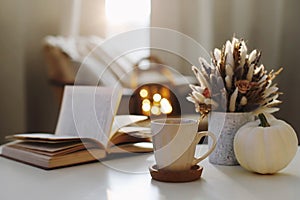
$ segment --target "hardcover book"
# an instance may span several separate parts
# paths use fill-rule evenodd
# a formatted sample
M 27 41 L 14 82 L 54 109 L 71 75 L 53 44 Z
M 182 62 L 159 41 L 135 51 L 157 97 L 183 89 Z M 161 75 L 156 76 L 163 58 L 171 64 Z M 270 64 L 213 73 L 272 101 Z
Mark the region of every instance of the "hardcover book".
M 37 133 L 17 134 L 6 137 L 15 141 L 3 146 L 2 151 L 2 156 L 42 168 L 47 169 L 51 169 L 73 165 L 90 162 L 105 158 L 111 154 L 136 153 L 152 152 L 152 146 L 150 134 L 149 121 L 147 116 L 131 115 L 115 115 L 122 95 L 122 91 L 116 88 L 87 86 L 66 86 L 64 93 L 57 126 L 54 134 L 44 133 Z

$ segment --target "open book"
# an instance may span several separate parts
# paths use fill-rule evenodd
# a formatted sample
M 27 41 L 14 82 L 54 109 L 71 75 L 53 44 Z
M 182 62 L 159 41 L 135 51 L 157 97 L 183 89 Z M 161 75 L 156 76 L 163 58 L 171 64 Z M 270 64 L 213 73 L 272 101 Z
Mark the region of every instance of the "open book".
M 115 116 L 120 100 L 122 92 L 115 88 L 87 86 L 66 86 L 65 89 L 59 117 L 56 129 L 55 134 L 38 133 L 18 134 L 7 137 L 16 141 L 3 146 L 2 151 L 2 156 L 26 163 L 46 169 L 50 169 L 89 162 L 102 159 L 113 153 L 146 152 L 152 152 L 152 146 L 150 136 L 150 130 L 148 126 L 148 117 L 135 115 L 119 115 Z

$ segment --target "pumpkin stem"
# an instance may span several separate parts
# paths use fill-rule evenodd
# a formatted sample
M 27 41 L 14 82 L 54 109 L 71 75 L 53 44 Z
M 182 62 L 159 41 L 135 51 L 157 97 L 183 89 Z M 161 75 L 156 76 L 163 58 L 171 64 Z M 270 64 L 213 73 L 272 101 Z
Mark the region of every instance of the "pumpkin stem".
M 259 115 L 258 113 L 258 117 L 260 121 L 261 122 L 259 126 L 266 127 L 270 127 L 270 125 L 267 120 L 264 114 L 263 113 L 260 113 Z

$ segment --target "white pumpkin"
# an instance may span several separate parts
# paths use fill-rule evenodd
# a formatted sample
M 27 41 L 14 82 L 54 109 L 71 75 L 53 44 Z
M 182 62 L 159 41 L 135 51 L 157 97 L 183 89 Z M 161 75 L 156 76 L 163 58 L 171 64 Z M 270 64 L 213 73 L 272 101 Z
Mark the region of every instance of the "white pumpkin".
M 291 161 L 294 157 L 297 151 L 298 145 L 298 140 L 295 132 L 293 128 L 288 124 L 282 120 L 272 119 L 268 123 L 264 115 L 259 115 L 260 120 L 255 121 L 247 123 L 239 129 L 235 136 L 234 143 L 234 149 L 236 157 L 241 166 L 250 171 L 251 171 L 263 174 L 273 174 L 287 166 Z

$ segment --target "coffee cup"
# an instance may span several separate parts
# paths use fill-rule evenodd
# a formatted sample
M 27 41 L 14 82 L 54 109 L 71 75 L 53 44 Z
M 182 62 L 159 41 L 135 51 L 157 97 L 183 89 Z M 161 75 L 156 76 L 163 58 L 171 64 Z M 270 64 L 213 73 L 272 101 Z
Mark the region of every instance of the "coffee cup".
M 198 132 L 198 122 L 197 120 L 182 118 L 168 118 L 166 119 L 158 119 L 151 121 L 151 131 L 154 150 L 154 155 L 157 169 L 160 170 L 177 171 L 181 171 L 190 170 L 192 166 L 196 165 L 208 156 L 214 150 L 216 143 L 216 139 L 215 135 L 207 131 Z M 209 148 L 207 152 L 201 156 L 195 159 L 195 152 L 196 146 L 200 140 L 203 136 L 208 136 L 212 138 L 213 144 Z

